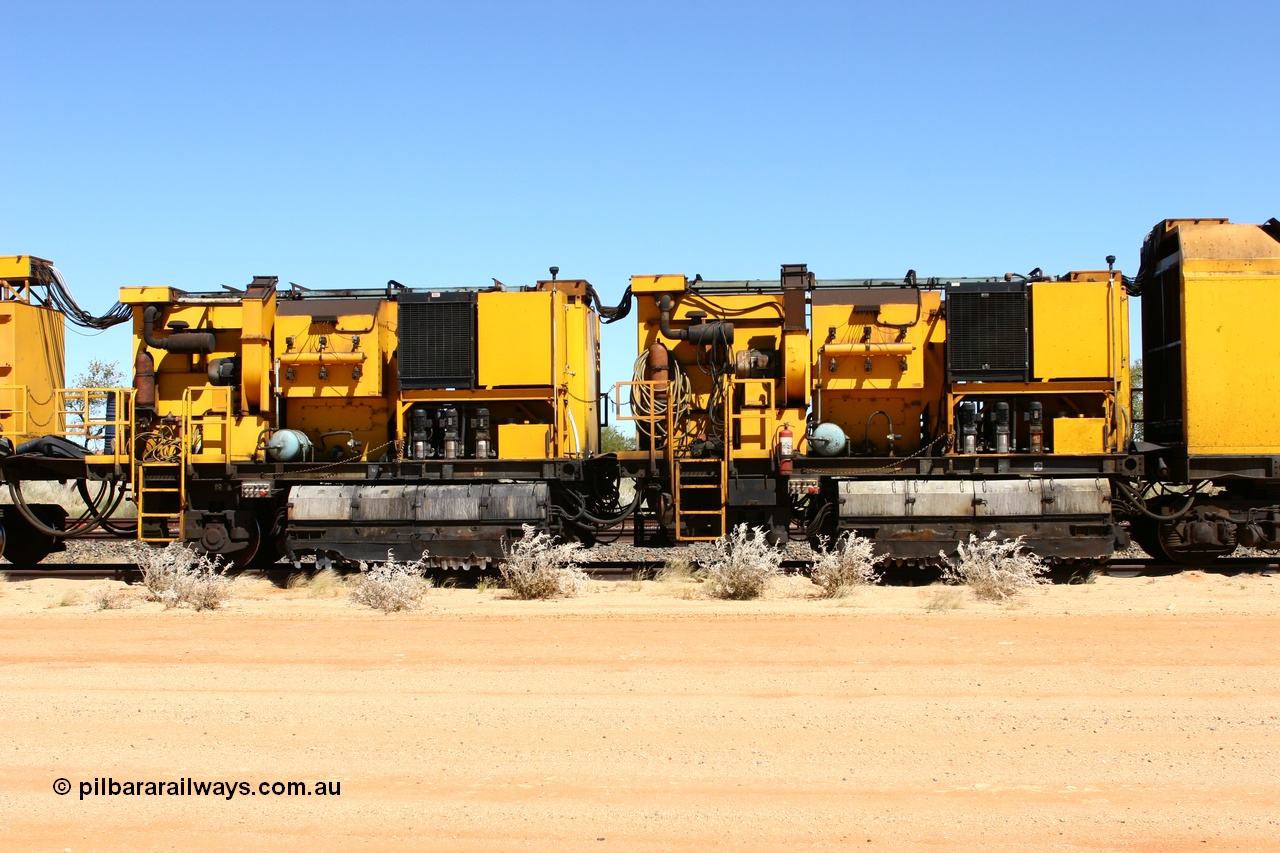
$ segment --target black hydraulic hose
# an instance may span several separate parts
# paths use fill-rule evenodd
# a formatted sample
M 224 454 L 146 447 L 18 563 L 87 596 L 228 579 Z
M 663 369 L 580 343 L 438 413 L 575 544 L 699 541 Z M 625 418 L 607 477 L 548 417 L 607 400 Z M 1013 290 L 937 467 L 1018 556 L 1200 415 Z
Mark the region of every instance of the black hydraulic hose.
M 642 496 L 641 490 L 637 489 L 631 505 L 619 515 L 613 518 L 601 518 L 588 513 L 585 508 L 579 511 L 571 520 L 582 519 L 607 529 L 622 523 L 634 512 L 639 503 Z
M 608 528 L 621 524 L 634 512 L 636 507 L 640 506 L 641 490 L 636 488 L 636 495 L 630 506 L 623 510 L 621 515 L 607 519 L 591 514 L 586 509 L 586 502 L 578 492 L 568 492 L 564 493 L 579 505 L 575 514 L 563 516 L 567 521 L 577 521 L 582 520 Z
M 1145 516 L 1154 520 L 1165 522 L 1180 519 L 1189 513 L 1192 508 L 1197 494 L 1193 491 L 1189 496 L 1186 504 L 1178 511 L 1170 515 L 1165 515 L 1152 512 L 1146 508 L 1144 499 L 1125 483 L 1116 482 L 1134 502 L 1133 507 Z
M 26 521 L 39 532 L 57 539 L 64 539 L 77 538 L 86 534 L 97 528 L 101 522 L 95 520 L 87 525 L 66 531 L 60 531 L 45 524 L 35 516 L 26 502 L 18 481 L 9 480 L 7 484 L 15 506 Z
M 87 482 L 82 479 L 76 482 L 82 498 L 85 502 L 88 509 L 98 521 L 101 527 L 118 538 L 125 538 L 136 534 L 136 521 L 132 526 L 132 530 L 128 527 L 117 527 L 111 522 L 111 518 L 122 503 L 126 492 L 122 485 L 113 480 L 104 480 L 97 499 L 90 500 L 87 493 Z M 100 509 L 102 493 L 109 487 L 106 510 Z
M 57 539 L 71 539 L 83 537 L 104 524 L 106 520 L 90 498 L 85 481 L 81 479 L 76 482 L 81 496 L 86 502 L 87 511 L 93 515 L 93 520 L 66 530 L 58 530 L 47 525 L 34 514 L 21 491 L 21 481 L 11 480 L 7 483 L 14 505 L 26 521 L 39 532 Z M 111 492 L 111 503 L 109 512 L 114 512 L 124 495 L 123 488 L 117 493 L 113 488 Z M 107 529 L 116 535 L 122 535 L 108 524 Z

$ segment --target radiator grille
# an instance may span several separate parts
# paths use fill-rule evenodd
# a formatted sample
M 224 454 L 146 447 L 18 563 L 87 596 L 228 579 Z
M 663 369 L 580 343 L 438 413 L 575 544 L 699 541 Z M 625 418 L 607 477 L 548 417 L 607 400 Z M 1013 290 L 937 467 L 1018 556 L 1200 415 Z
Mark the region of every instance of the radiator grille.
M 1026 381 L 1029 367 L 1028 322 L 1028 305 L 1025 290 L 995 291 L 975 290 L 948 291 L 946 299 L 948 375 L 952 381 Z
M 401 294 L 399 305 L 399 340 L 398 361 L 400 386 L 407 389 L 474 388 L 476 379 L 476 314 L 475 293 L 452 292 L 448 293 Z

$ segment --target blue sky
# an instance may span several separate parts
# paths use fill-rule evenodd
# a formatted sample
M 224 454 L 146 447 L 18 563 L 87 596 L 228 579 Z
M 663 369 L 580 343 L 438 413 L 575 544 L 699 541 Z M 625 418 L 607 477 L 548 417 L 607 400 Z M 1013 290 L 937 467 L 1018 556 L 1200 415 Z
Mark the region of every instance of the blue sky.
M 961 275 L 1100 267 L 1109 252 L 1132 274 L 1144 233 L 1164 217 L 1213 216 L 1254 223 L 1280 214 L 1273 78 L 1280 11 L 1264 3 L 883 4 L 647 3 L 2 3 L 7 38 L 0 87 L 8 121 L 0 140 L 0 254 L 32 253 L 55 261 L 85 308 L 104 312 L 123 285 L 162 284 L 203 291 L 268 273 L 311 287 L 379 286 L 390 278 L 418 287 L 530 284 L 558 264 L 562 277 L 586 277 L 613 303 L 634 273 L 676 272 L 713 278 L 773 278 L 781 263 L 806 262 L 822 277 Z M 69 334 L 69 379 L 94 355 L 129 364 L 128 335 L 118 330 L 93 338 Z M 606 331 L 605 380 L 626 379 L 634 347 L 634 326 Z

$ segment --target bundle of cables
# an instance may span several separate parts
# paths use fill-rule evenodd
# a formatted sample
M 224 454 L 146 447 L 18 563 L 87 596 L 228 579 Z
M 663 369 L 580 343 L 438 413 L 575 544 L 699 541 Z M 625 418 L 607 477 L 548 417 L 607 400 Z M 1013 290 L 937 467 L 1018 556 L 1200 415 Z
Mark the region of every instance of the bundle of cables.
M 658 395 L 651 386 L 632 385 L 630 402 L 632 414 L 640 418 L 637 423 L 640 432 L 647 435 L 651 426 L 656 434 L 650 437 L 654 447 L 664 446 L 666 442 L 666 416 L 670 406 L 675 424 L 684 423 L 691 406 L 692 394 L 689 380 L 673 357 L 670 361 L 671 392 L 667 395 Z M 634 361 L 633 380 L 638 383 L 646 381 L 648 354 L 647 349 Z
M 103 316 L 96 316 L 80 307 L 67 287 L 60 271 L 51 266 L 42 266 L 37 268 L 36 281 L 47 288 L 49 306 L 59 311 L 72 323 L 83 328 L 104 330 L 132 319 L 132 314 L 130 307 L 118 301 Z

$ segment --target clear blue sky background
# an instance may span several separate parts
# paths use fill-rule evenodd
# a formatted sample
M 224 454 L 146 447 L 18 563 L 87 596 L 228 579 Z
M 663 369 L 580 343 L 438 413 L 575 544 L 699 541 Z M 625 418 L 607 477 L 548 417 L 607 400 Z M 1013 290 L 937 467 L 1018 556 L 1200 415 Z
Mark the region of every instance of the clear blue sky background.
M 610 3 L 73 3 L 4 1 L 0 8 L 6 36 L 0 85 L 6 119 L 0 139 L 0 253 L 29 253 L 55 260 L 84 307 L 101 313 L 124 285 L 163 284 L 201 291 L 268 273 L 312 287 L 381 286 L 389 277 L 417 287 L 532 284 L 551 265 L 595 283 L 607 301 L 617 301 L 632 273 L 677 272 L 709 278 L 773 278 L 782 262 L 806 262 L 822 277 L 998 274 L 1009 270 L 1099 268 L 1109 252 L 1132 274 L 1145 231 L 1164 217 L 1215 216 L 1256 223 L 1280 213 L 1275 77 L 1280 7 L 1262 3 Z M 94 355 L 129 365 L 128 335 L 120 330 L 94 338 L 69 334 L 69 380 Z M 628 378 L 634 326 L 607 331 L 606 382 Z

